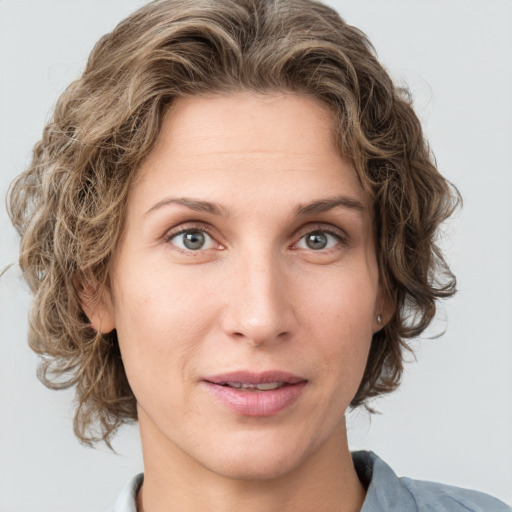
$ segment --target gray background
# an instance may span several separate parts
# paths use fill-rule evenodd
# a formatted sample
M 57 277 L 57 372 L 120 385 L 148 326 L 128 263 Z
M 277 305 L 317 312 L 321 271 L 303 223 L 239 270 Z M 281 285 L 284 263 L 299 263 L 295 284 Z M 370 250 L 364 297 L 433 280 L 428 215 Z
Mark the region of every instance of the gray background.
M 443 338 L 414 341 L 418 361 L 409 363 L 401 390 L 375 403 L 382 414 L 371 418 L 361 411 L 348 415 L 351 447 L 373 449 L 400 474 L 481 489 L 512 503 L 512 291 L 512 2 L 508 0 L 352 0 L 331 2 L 349 22 L 364 30 L 375 44 L 380 57 L 396 79 L 408 83 L 442 172 L 459 187 L 466 203 L 462 212 L 446 226 L 443 244 L 459 281 L 459 294 L 443 307 L 432 331 L 448 329 Z M 103 447 L 93 450 L 81 446 L 72 435 L 72 391 L 54 392 L 45 389 L 35 378 L 36 358 L 26 346 L 26 320 L 29 296 L 15 266 L 0 281 L 0 512 L 78 512 L 107 510 L 128 478 L 143 469 L 136 427 L 123 428 L 115 442 L 116 456 Z M 9 181 L 28 164 L 30 152 L 62 88 L 78 75 L 94 42 L 143 1 L 135 0 L 0 0 L 0 195 L 4 197 Z M 0 215 L 0 268 L 15 260 L 17 239 L 2 208 Z

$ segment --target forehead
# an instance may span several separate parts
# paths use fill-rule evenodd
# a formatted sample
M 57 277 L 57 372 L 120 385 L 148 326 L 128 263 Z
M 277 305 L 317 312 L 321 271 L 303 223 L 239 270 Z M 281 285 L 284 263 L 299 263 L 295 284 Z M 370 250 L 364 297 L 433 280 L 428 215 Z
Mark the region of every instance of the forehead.
M 235 139 L 240 151 L 275 150 L 288 149 L 292 140 L 296 146 L 295 150 L 305 152 L 313 150 L 330 151 L 335 143 L 334 134 L 334 119 L 327 105 L 314 98 L 295 94 L 277 93 L 260 94 L 248 92 L 240 92 L 227 95 L 217 95 L 179 98 L 171 107 L 166 117 L 159 142 L 167 145 L 171 142 L 190 142 L 201 144 L 196 147 L 196 151 L 218 149 L 220 138 L 227 142 Z
M 262 194 L 265 188 L 268 197 L 283 197 L 284 190 L 293 187 L 296 203 L 310 198 L 349 192 L 359 200 L 366 200 L 355 171 L 348 161 L 342 158 L 336 144 L 333 115 L 325 104 L 313 98 L 293 94 L 271 93 L 265 94 L 248 93 L 182 98 L 172 105 L 163 123 L 156 145 L 140 168 L 137 188 L 154 196 L 165 192 L 174 193 L 175 189 L 191 198 L 197 194 L 224 197 L 234 193 L 243 194 L 249 191 Z

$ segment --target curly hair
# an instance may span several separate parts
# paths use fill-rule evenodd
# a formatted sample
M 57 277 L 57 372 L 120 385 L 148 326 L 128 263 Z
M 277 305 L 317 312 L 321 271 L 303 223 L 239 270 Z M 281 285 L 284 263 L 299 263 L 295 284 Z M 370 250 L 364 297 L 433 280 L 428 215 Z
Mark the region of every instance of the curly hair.
M 141 161 L 151 152 L 168 108 L 179 97 L 244 90 L 262 93 L 284 91 L 317 98 L 328 106 L 334 117 L 336 138 L 340 153 L 355 166 L 362 185 L 372 198 L 381 285 L 396 309 L 384 328 L 373 336 L 365 374 L 351 406 L 367 405 L 370 398 L 394 390 L 400 382 L 407 339 L 421 334 L 435 316 L 437 300 L 455 294 L 455 279 L 436 244 L 439 225 L 454 211 L 460 199 L 457 190 L 439 174 L 406 90 L 396 87 L 377 59 L 371 43 L 361 31 L 345 23 L 333 9 L 313 0 L 156 0 L 132 14 L 95 45 L 82 76 L 71 84 L 59 98 L 53 115 L 34 149 L 31 166 L 12 183 L 8 201 L 10 217 L 21 236 L 20 266 L 34 296 L 30 317 L 29 344 L 42 357 L 38 376 L 46 386 L 57 389 L 76 385 L 75 435 L 84 443 L 109 442 L 121 423 L 137 419 L 136 402 L 125 375 L 115 331 L 104 335 L 93 329 L 81 306 L 84 289 L 108 289 L 112 257 L 122 232 L 127 195 Z

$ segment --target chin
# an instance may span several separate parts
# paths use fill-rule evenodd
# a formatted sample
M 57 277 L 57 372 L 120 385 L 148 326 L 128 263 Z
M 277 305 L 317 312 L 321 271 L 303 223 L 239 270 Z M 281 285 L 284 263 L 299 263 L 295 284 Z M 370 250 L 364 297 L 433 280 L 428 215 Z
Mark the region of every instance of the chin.
M 230 449 L 225 450 L 216 457 L 205 462 L 207 467 L 215 473 L 230 479 L 252 481 L 258 481 L 278 479 L 294 471 L 303 465 L 319 447 L 311 446 L 307 449 L 299 442 L 291 442 L 284 440 L 277 442 L 267 439 L 260 442 L 253 440 L 249 443 L 236 442 L 230 443 Z
M 256 481 L 274 480 L 287 475 L 300 465 L 301 460 L 297 460 L 296 455 L 292 458 L 261 457 L 242 457 L 221 462 L 216 464 L 217 467 L 208 468 L 221 476 L 235 480 Z

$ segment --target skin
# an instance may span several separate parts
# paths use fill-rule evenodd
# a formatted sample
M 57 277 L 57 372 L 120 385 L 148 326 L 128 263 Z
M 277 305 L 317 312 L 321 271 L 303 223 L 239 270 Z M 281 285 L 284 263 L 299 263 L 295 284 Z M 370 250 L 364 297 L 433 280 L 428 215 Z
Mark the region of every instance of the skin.
M 93 325 L 105 332 L 116 328 L 124 364 L 137 402 L 145 466 L 145 477 L 138 510 L 158 511 L 292 511 L 359 511 L 366 494 L 354 471 L 347 442 L 344 414 L 360 384 L 374 332 L 383 327 L 376 319 L 386 308 L 381 298 L 369 203 L 352 166 L 339 155 L 334 142 L 331 115 L 319 101 L 295 95 L 239 93 L 226 96 L 196 97 L 178 100 L 167 115 L 155 148 L 142 165 L 128 200 L 125 229 L 113 262 L 112 291 L 98 306 L 85 305 Z M 237 370 L 284 370 L 308 380 L 303 392 L 291 406 L 271 417 L 247 417 L 230 410 L 204 389 L 203 377 Z M 192 251 L 184 246 L 183 228 L 190 237 L 203 229 L 205 245 Z M 310 235 L 328 244 L 322 248 L 308 246 Z M 198 201 L 214 203 L 219 211 L 209 211 Z

